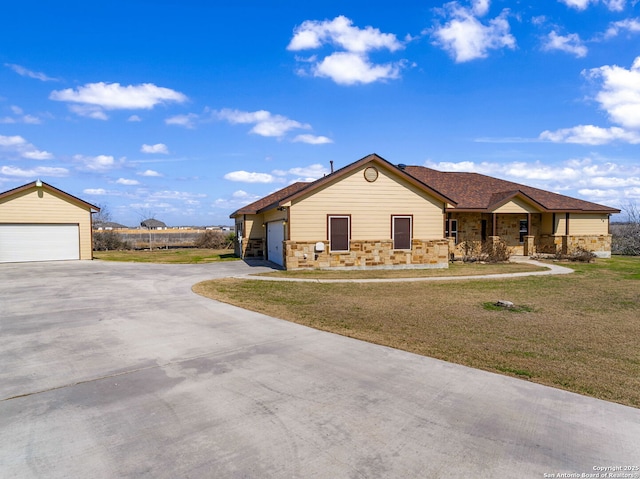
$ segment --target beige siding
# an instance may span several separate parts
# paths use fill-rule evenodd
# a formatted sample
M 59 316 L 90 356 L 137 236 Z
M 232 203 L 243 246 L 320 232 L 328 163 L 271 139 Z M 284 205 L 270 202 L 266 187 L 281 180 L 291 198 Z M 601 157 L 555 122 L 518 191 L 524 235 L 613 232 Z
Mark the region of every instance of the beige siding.
M 0 200 L 0 223 L 9 223 L 24 224 L 28 223 L 51 224 L 78 224 L 80 235 L 80 259 L 92 259 L 92 238 L 90 209 L 80 203 L 76 204 L 64 198 L 45 188 L 34 188 Z
M 247 238 L 257 239 L 258 238 L 264 238 L 265 234 L 265 228 L 261 225 L 265 222 L 262 215 L 246 215 L 245 224 L 245 234 Z
M 549 213 L 541 214 L 541 226 L 540 233 L 550 235 L 554 233 L 553 226 L 554 228 L 553 221 L 553 214 Z
M 515 198 L 501 206 L 493 211 L 496 213 L 538 213 L 539 209 L 535 208 L 534 206 L 523 200 L 519 198 Z
M 565 235 L 566 231 L 566 217 L 564 213 L 557 213 L 556 216 L 556 226 L 555 224 L 554 234 L 559 235 Z
M 290 236 L 292 240 L 315 241 L 327 238 L 327 214 L 336 215 L 351 215 L 351 238 L 355 240 L 372 239 L 391 239 L 391 215 L 413 215 L 413 237 L 421 239 L 434 239 L 443 237 L 443 203 L 401 179 L 395 174 L 380 167 L 378 179 L 371 183 L 365 180 L 363 173 L 368 164 L 309 196 L 295 200 L 290 209 Z
M 286 211 L 279 211 L 275 208 L 272 209 L 267 211 L 263 212 L 264 220 L 265 222 L 280 221 L 286 220 Z
M 571 213 L 569 223 L 569 235 L 607 235 L 609 230 L 608 219 L 608 214 L 577 214 Z

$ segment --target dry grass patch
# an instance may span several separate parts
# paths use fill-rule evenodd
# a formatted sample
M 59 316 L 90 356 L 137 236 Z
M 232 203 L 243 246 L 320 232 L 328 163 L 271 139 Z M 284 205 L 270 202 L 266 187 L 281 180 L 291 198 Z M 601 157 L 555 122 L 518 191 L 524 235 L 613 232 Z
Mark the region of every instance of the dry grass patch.
M 181 249 L 130 250 L 120 251 L 94 251 L 93 255 L 95 259 L 111 261 L 158 263 L 191 264 L 235 260 L 239 259 L 234 254 L 233 250 L 221 250 L 190 248 L 184 248 Z
M 638 276 L 640 258 L 619 258 L 572 266 L 576 272 L 570 275 L 486 280 L 466 280 L 446 282 L 384 283 L 300 283 L 229 279 L 204 282 L 195 286 L 194 291 L 205 296 L 308 326 L 477 368 L 497 372 L 640 408 L 640 285 Z M 500 299 L 512 301 L 518 310 L 493 310 L 485 305 Z

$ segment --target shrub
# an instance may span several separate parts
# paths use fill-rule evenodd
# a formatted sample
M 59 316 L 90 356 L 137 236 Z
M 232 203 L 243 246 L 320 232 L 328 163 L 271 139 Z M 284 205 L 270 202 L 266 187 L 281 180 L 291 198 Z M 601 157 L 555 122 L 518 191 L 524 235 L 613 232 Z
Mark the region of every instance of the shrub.
M 487 241 L 483 242 L 475 241 L 467 241 L 460 244 L 463 251 L 463 262 L 486 262 L 490 263 L 507 262 L 511 255 L 511 250 L 503 240 L 496 241 Z
M 113 231 L 94 231 L 93 236 L 93 250 L 96 251 L 123 250 L 132 249 L 129 243 L 122 240 L 121 236 Z
M 197 237 L 194 242 L 194 246 L 198 248 L 213 249 L 227 249 L 233 246 L 233 239 L 230 234 L 225 235 L 223 232 L 219 231 L 207 230 Z
M 640 255 L 640 223 L 612 224 L 612 252 L 618 254 L 636 256 Z
M 585 249 L 581 247 L 578 247 L 566 254 L 562 254 L 560 251 L 555 254 L 555 259 L 561 260 L 565 260 L 577 262 L 589 263 L 593 261 L 596 257 L 595 253 L 591 251 Z

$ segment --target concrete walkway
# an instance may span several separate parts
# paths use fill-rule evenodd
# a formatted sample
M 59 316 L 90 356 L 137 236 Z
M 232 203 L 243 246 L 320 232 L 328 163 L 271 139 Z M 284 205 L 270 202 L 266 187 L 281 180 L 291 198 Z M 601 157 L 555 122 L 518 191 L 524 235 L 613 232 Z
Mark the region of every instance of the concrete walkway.
M 269 270 L 239 262 L 203 265 L 165 265 L 79 262 L 0 264 L 0 476 L 4 478 L 232 478 L 541 478 L 561 474 L 594 474 L 599 468 L 637 465 L 640 454 L 640 410 L 307 328 L 197 296 L 189 288 L 198 281 Z
M 273 276 L 242 275 L 243 278 L 267 281 L 311 282 L 320 283 L 372 283 L 395 282 L 449 281 L 458 280 L 497 279 L 512 278 L 530 276 L 539 276 L 569 274 L 574 272 L 572 269 L 552 263 L 544 263 L 521 256 L 511 258 L 511 262 L 525 263 L 534 265 L 545 269 L 541 271 L 522 272 L 479 275 L 457 276 L 410 277 L 405 278 L 363 279 L 333 279 L 311 278 L 292 278 Z

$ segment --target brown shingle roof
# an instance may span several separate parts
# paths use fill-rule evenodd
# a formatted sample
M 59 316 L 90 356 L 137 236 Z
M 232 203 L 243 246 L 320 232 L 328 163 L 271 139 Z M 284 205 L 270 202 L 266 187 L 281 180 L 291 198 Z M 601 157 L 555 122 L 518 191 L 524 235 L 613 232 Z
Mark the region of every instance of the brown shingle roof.
M 495 206 L 512 197 L 519 195 L 525 196 L 545 209 L 551 211 L 581 211 L 609 213 L 618 213 L 619 210 L 602 205 L 535 188 L 520 184 L 476 173 L 443 172 L 420 166 L 406 166 L 405 171 L 416 178 L 456 201 L 457 205 L 455 209 L 478 210 L 490 211 Z
M 504 180 L 475 173 L 443 172 L 420 166 L 408 166 L 399 168 L 375 154 L 371 154 L 328 175 L 313 182 L 298 182 L 288 186 L 239 209 L 229 216 L 233 217 L 243 214 L 255 214 L 274 207 L 285 200 L 291 200 L 300 195 L 305 195 L 367 162 L 372 161 L 384 166 L 396 169 L 397 173 L 444 201 L 448 202 L 457 210 L 491 211 L 512 198 L 519 196 L 535 204 L 542 209 L 553 212 L 563 212 L 574 211 L 608 213 L 620 213 L 617 209 Z
M 280 201 L 285 198 L 298 192 L 307 187 L 311 183 L 303 182 L 297 182 L 260 199 L 235 211 L 229 217 L 234 217 L 241 214 L 255 214 L 264 209 Z

